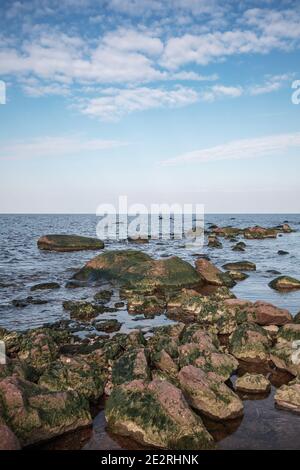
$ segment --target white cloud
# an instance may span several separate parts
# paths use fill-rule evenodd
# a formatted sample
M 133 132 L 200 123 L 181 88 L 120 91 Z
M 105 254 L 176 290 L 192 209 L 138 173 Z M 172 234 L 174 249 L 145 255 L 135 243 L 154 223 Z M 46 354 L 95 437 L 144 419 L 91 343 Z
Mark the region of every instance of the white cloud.
M 186 153 L 162 162 L 165 165 L 172 165 L 192 163 L 199 163 L 215 161 L 253 158 L 279 154 L 293 148 L 300 148 L 300 133 L 295 133 L 291 134 L 284 134 L 274 135 L 258 138 L 245 139 L 233 141 L 225 144 L 198 150 Z
M 169 108 L 179 107 L 194 103 L 198 100 L 198 95 L 196 91 L 190 88 L 179 86 L 171 90 L 156 88 L 141 87 L 130 89 L 107 89 L 102 92 L 102 96 L 89 100 L 85 103 L 80 105 L 82 113 L 90 116 L 97 117 L 103 120 L 110 121 L 118 120 L 124 115 L 132 112 L 164 107 Z
M 40 157 L 53 157 L 67 155 L 72 155 L 81 153 L 88 154 L 92 152 L 107 150 L 117 148 L 128 144 L 125 142 L 98 139 L 88 140 L 72 136 L 68 137 L 62 137 L 58 136 L 52 137 L 47 136 L 29 140 L 21 141 L 0 145 L 0 159 L 18 159 Z
M 228 86 L 220 85 L 216 85 L 206 90 L 201 93 L 201 98 L 203 101 L 212 102 L 216 100 L 224 97 L 225 98 L 234 98 L 239 97 L 242 95 L 243 91 L 242 87 Z
M 286 83 L 291 81 L 294 75 L 295 74 L 284 74 L 282 75 L 278 75 L 270 76 L 266 77 L 264 83 L 256 85 L 251 86 L 248 91 L 250 95 L 254 95 L 252 96 L 270 93 L 274 92 L 282 88 Z

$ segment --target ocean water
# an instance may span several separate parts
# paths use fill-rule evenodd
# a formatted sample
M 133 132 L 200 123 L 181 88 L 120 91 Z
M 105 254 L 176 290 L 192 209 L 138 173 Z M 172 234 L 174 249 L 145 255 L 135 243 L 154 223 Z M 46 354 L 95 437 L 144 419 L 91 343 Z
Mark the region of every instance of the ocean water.
M 66 253 L 47 252 L 38 250 L 36 241 L 39 237 L 48 233 L 63 233 L 96 236 L 96 227 L 99 220 L 95 215 L 44 215 L 0 215 L 0 287 L 1 291 L 0 304 L 0 326 L 19 330 L 36 327 L 68 317 L 68 313 L 63 310 L 62 305 L 63 300 L 81 299 L 92 300 L 93 296 L 99 289 L 97 285 L 75 289 L 70 289 L 63 287 L 76 271 L 97 253 L 89 251 Z M 232 289 L 237 297 L 252 300 L 264 300 L 288 309 L 295 315 L 300 309 L 300 290 L 287 293 L 279 293 L 271 289 L 267 284 L 276 276 L 268 271 L 276 270 L 284 274 L 300 278 L 300 215 L 290 214 L 214 214 L 205 216 L 205 228 L 211 223 L 221 226 L 230 225 L 238 227 L 252 226 L 256 224 L 268 227 L 279 225 L 286 221 L 297 231 L 290 234 L 284 234 L 276 239 L 256 240 L 246 240 L 247 247 L 245 252 L 232 252 L 232 243 L 222 239 L 223 249 L 212 249 L 205 246 L 197 251 L 198 254 L 207 254 L 213 263 L 220 267 L 226 262 L 248 260 L 256 263 L 257 271 L 249 273 L 249 278 L 239 283 Z M 186 249 L 182 240 L 151 240 L 149 244 L 141 245 L 128 244 L 127 242 L 106 241 L 106 250 L 130 248 L 142 250 L 157 258 L 176 255 L 194 264 L 196 253 Z M 122 325 L 122 331 L 127 331 L 138 326 L 144 329 L 169 322 L 163 314 L 152 319 L 143 319 L 137 322 L 135 317 L 124 311 L 107 314 L 107 318 L 118 318 Z M 37 305 L 30 305 L 24 308 L 15 308 L 11 302 L 15 299 L 25 299 L 28 295 L 47 300 L 47 304 Z M 55 281 L 62 285 L 59 290 L 30 292 L 30 287 L 36 283 Z M 279 256 L 278 250 L 288 251 L 289 255 Z M 116 292 L 112 302 L 119 300 Z

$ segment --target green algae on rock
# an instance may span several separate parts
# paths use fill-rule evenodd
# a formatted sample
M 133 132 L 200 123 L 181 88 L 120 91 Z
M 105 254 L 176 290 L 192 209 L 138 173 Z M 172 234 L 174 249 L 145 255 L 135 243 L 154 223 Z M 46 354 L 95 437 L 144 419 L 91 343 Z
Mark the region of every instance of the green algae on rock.
M 289 276 L 279 276 L 271 281 L 268 286 L 276 290 L 281 291 L 285 291 L 297 289 L 300 289 L 300 280 L 297 279 Z
M 105 411 L 108 427 L 111 432 L 132 438 L 141 444 L 168 449 L 208 449 L 214 446 L 212 438 L 204 426 L 200 417 L 194 414 L 188 405 L 181 391 L 172 384 L 165 380 L 156 379 L 147 384 L 140 380 L 136 380 L 127 384 L 114 388 L 106 404 Z
M 271 341 L 266 331 L 260 326 L 253 323 L 243 323 L 235 330 L 230 339 L 230 345 L 229 349 L 231 354 L 239 360 L 251 363 L 267 363 L 269 359 L 269 348 L 271 345 Z
M 88 262 L 79 272 L 74 275 L 74 279 L 87 281 L 99 279 L 115 281 L 119 281 L 122 285 L 132 286 L 137 290 L 141 290 L 145 292 L 151 292 L 155 289 L 166 289 L 179 288 L 191 286 L 201 286 L 202 282 L 198 273 L 190 264 L 175 256 L 170 258 L 155 260 L 146 254 L 136 250 L 121 250 L 117 251 L 109 251 L 97 256 Z
M 217 381 L 209 377 L 204 371 L 199 368 L 189 365 L 181 369 L 178 375 L 180 386 L 183 392 L 191 406 L 214 420 L 226 420 L 236 418 L 243 415 L 243 404 L 237 395 L 221 381 Z
M 241 392 L 258 394 L 259 393 L 265 393 L 269 391 L 271 387 L 270 381 L 262 374 L 247 373 L 242 376 L 237 378 L 235 385 L 236 390 Z
M 223 268 L 227 270 L 250 271 L 254 271 L 256 270 L 256 266 L 253 262 L 245 261 L 240 261 L 238 262 L 230 262 L 223 265 Z
M 104 242 L 98 239 L 82 236 L 74 235 L 54 234 L 50 234 L 40 237 L 37 242 L 37 245 L 40 250 L 53 251 L 62 252 L 66 252 L 88 250 L 98 250 L 104 248 Z
M 136 379 L 150 380 L 151 376 L 150 369 L 148 363 L 148 355 L 146 349 L 140 348 L 142 349 L 134 349 L 130 351 L 125 352 L 121 357 L 114 362 L 112 370 L 112 383 L 115 385 L 119 385 L 128 382 L 130 382 Z

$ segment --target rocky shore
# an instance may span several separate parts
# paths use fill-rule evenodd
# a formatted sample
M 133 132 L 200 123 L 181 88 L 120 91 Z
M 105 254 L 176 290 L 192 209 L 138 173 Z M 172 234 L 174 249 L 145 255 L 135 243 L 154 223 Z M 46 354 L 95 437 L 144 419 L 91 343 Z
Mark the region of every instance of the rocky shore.
M 254 399 L 270 392 L 271 384 L 277 387 L 273 406 L 300 414 L 300 319 L 298 314 L 293 318 L 289 311 L 263 301 L 252 302 L 237 298 L 229 289 L 246 277 L 242 271 L 257 269 L 252 261 L 226 264 L 223 272 L 206 259 L 198 258 L 193 266 L 176 256 L 157 260 L 136 249 L 113 251 L 104 250 L 74 274 L 70 282 L 78 288 L 93 283 L 99 284 L 99 291 L 92 300 L 67 301 L 62 305 L 71 318 L 28 331 L 9 331 L 0 327 L 0 339 L 6 346 L 6 363 L 0 366 L 0 449 L 19 449 L 91 425 L 93 406 L 104 400 L 107 425 L 110 432 L 133 439 L 141 445 L 172 449 L 212 449 L 216 444 L 206 425 L 206 420 L 224 423 L 241 418 L 244 412 L 243 397 L 249 393 Z M 139 329 L 126 334 L 118 332 L 121 326 L 119 320 L 102 320 L 100 316 L 109 311 L 117 312 L 124 304 L 131 315 L 142 314 L 146 317 L 164 314 L 175 323 L 153 329 L 145 334 Z M 243 229 L 212 227 L 208 235 L 208 244 L 213 247 L 219 244 L 218 236 L 233 238 L 240 245 L 235 251 L 242 251 L 247 247 L 236 239 L 238 235 L 248 239 L 274 238 L 281 233 L 289 233 L 293 230 L 286 224 L 270 229 L 256 227 Z M 297 280 L 278 278 L 272 281 L 272 288 L 298 289 Z M 85 326 L 91 326 L 104 334 L 80 337 L 77 333 Z M 285 384 L 272 384 L 273 371 L 286 371 Z M 58 289 L 59 285 L 50 282 L 34 286 L 31 290 Z M 108 304 L 115 289 L 120 291 L 121 301 L 113 307 Z M 84 249 L 83 240 L 74 249 Z M 232 375 L 238 375 L 237 381 L 231 381 Z M 55 249 L 62 250 L 60 240 Z M 39 248 L 48 249 L 39 241 Z M 64 239 L 64 250 L 68 248 Z

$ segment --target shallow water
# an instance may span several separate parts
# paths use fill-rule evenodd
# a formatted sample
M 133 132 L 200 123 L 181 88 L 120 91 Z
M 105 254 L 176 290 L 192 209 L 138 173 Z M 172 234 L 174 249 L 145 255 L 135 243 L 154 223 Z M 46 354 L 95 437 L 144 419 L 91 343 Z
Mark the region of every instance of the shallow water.
M 70 233 L 91 236 L 96 236 L 96 226 L 99 219 L 94 215 L 0 215 L 0 287 L 1 291 L 0 308 L 0 326 L 15 329 L 34 328 L 48 322 L 53 322 L 69 316 L 62 308 L 62 300 L 89 299 L 98 291 L 98 286 L 75 289 L 67 289 L 63 286 L 71 278 L 73 273 L 97 253 L 89 251 L 66 253 L 44 252 L 37 249 L 36 240 L 42 235 L 49 233 Z M 251 272 L 248 279 L 237 284 L 233 290 L 237 297 L 252 300 L 265 300 L 289 309 L 295 315 L 300 309 L 300 290 L 282 294 L 269 288 L 268 284 L 275 276 L 267 270 L 274 270 L 300 278 L 300 215 L 277 214 L 269 215 L 232 215 L 205 215 L 205 227 L 212 223 L 222 226 L 231 225 L 242 227 L 258 224 L 266 227 L 279 225 L 287 220 L 291 226 L 299 231 L 289 234 L 284 234 L 276 239 L 256 240 L 246 240 L 247 247 L 245 252 L 232 252 L 232 243 L 222 239 L 223 249 L 211 249 L 205 246 L 196 253 L 208 254 L 213 262 L 220 267 L 225 263 L 231 261 L 250 260 L 257 264 L 257 272 Z M 135 245 L 124 242 L 106 242 L 106 249 L 121 249 L 128 247 L 142 250 L 157 258 L 170 255 L 176 255 L 192 263 L 195 258 L 195 253 L 185 248 L 182 240 L 154 240 L 146 245 Z M 30 286 L 47 281 L 56 281 L 62 286 L 59 290 L 34 292 L 32 296 L 48 300 L 48 304 L 38 305 L 30 305 L 25 308 L 15 308 L 12 304 L 12 300 L 26 298 L 30 293 Z M 138 327 L 135 319 L 124 311 L 116 315 L 123 322 L 122 331 Z M 143 325 L 146 329 L 151 326 L 163 324 L 169 321 L 162 315 L 152 320 L 144 320 Z M 277 254 L 278 250 L 288 251 L 289 255 L 281 256 Z M 107 318 L 114 318 L 115 314 L 108 314 Z

